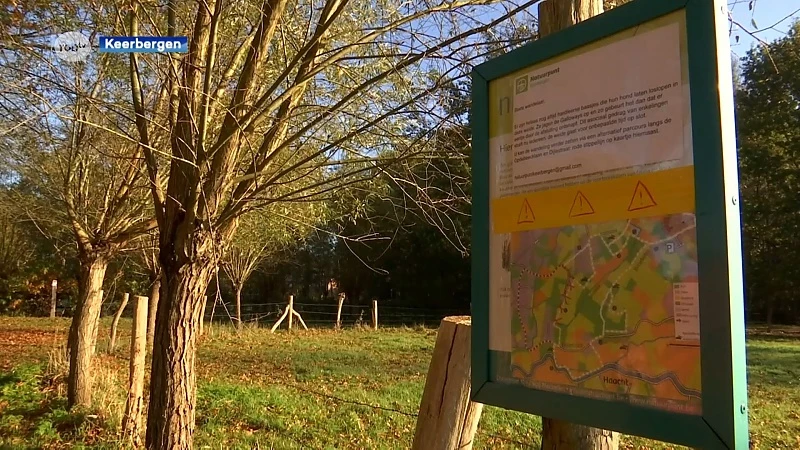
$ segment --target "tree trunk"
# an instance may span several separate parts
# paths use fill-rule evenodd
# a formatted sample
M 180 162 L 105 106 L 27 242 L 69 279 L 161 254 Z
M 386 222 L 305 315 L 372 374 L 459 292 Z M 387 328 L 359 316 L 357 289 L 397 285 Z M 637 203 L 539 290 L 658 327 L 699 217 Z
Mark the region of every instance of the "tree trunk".
M 199 325 L 199 336 L 203 336 L 204 332 L 204 320 L 207 303 L 207 295 L 202 298 L 203 299 L 200 318 Z M 213 314 L 213 307 L 212 309 L 212 316 Z
M 243 286 L 239 285 L 235 287 L 236 313 L 237 329 L 242 329 L 241 301 L 241 295 L 242 287 Z
M 108 346 L 108 352 L 113 353 L 115 349 L 117 333 L 119 321 L 124 310 L 128 302 L 129 298 L 129 293 L 124 293 L 122 301 L 117 311 L 114 316 L 111 326 L 110 334 L 110 338 Z
M 543 419 L 542 442 L 541 450 L 614 450 L 618 449 L 619 443 L 619 433 L 611 431 L 594 428 L 562 421 L 547 419 Z
M 153 348 L 153 343 L 155 332 L 156 313 L 160 297 L 161 279 L 160 273 L 157 273 L 151 281 L 151 287 L 149 299 L 148 312 L 147 335 L 147 347 L 151 349 Z
M 210 259 L 195 257 L 193 261 L 183 265 L 176 264 L 172 266 L 163 265 L 161 298 L 158 306 L 149 396 L 149 408 L 147 422 L 146 445 L 148 449 L 169 450 L 191 450 L 195 424 L 196 385 L 195 362 L 197 331 L 204 297 L 214 266 Z
M 569 423 L 543 417 L 542 445 L 541 450 L 616 450 L 619 445 L 619 433 Z M 603 12 L 603 0 L 547 0 L 539 4 L 539 33 L 542 37 L 568 27 Z
M 68 341 L 69 355 L 68 407 L 77 406 L 91 407 L 92 381 L 91 364 L 95 351 L 102 299 L 102 286 L 109 261 L 103 255 L 82 256 L 81 261 L 78 303 L 73 317 Z

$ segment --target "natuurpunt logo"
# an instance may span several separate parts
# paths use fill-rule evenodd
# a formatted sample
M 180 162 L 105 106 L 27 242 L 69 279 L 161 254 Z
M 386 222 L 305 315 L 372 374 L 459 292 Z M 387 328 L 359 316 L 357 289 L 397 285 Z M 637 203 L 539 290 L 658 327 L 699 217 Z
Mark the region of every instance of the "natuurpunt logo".
M 52 46 L 55 52 L 56 57 L 62 60 L 70 62 L 75 62 L 84 61 L 91 52 L 91 44 L 88 38 L 79 32 L 73 31 L 60 34 L 53 39 Z

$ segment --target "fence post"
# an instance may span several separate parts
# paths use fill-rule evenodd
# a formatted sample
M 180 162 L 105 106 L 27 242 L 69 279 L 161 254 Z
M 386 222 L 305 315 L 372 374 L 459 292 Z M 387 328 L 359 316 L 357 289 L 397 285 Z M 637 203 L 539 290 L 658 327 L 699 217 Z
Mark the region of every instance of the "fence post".
M 471 318 L 467 316 L 445 317 L 440 325 L 432 358 L 427 375 L 417 421 L 412 450 L 471 450 L 482 411 L 483 404 L 470 402 L 471 368 Z
M 378 328 L 378 311 L 377 300 L 373 299 L 372 302 L 372 322 L 373 330 L 377 330 Z
M 135 311 L 133 319 L 133 329 L 131 342 L 129 387 L 122 427 L 124 436 L 129 439 L 135 448 L 141 447 L 142 415 L 144 404 L 143 397 L 145 362 L 147 338 L 148 306 L 148 297 L 142 296 L 135 296 Z
M 274 332 L 280 325 L 287 316 L 289 316 L 290 320 L 289 324 L 291 324 L 292 311 L 291 310 L 293 301 L 293 297 L 291 295 L 290 298 L 290 303 L 289 303 L 281 316 L 271 329 L 271 333 L 275 333 Z
M 341 329 L 341 315 L 344 299 L 345 301 L 345 294 L 341 292 L 338 296 L 338 306 L 336 320 L 336 329 Z
M 291 332 L 292 327 L 294 311 L 293 304 L 293 295 L 289 295 L 289 302 L 288 309 L 289 307 L 288 322 L 288 328 Z
M 110 340 L 108 346 L 108 353 L 113 353 L 115 349 L 117 334 L 118 325 L 122 314 L 129 300 L 129 293 L 124 293 L 122 301 L 118 309 L 113 318 L 110 331 Z
M 57 288 L 58 282 L 54 279 L 51 284 L 51 290 L 50 313 L 50 318 L 53 319 L 56 317 L 56 312 L 57 292 Z

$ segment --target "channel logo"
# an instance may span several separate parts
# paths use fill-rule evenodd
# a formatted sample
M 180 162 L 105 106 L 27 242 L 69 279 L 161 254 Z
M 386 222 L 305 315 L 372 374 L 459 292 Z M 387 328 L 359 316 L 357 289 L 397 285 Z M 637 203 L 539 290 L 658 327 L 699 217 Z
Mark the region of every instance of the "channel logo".
M 76 31 L 59 34 L 55 37 L 51 45 L 55 53 L 56 57 L 62 60 L 70 62 L 78 62 L 86 60 L 91 51 L 91 44 L 88 38 L 81 33 Z
M 165 37 L 143 36 L 101 36 L 99 39 L 99 51 L 106 53 L 184 53 L 188 52 L 188 37 Z

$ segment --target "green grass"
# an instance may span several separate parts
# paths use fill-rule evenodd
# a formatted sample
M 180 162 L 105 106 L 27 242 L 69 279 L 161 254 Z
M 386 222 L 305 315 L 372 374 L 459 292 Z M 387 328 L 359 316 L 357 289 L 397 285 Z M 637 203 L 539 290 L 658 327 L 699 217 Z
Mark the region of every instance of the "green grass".
M 197 449 L 393 449 L 410 447 L 425 376 L 435 340 L 435 330 L 420 328 L 383 329 L 376 331 L 357 329 L 268 333 L 266 329 L 248 329 L 238 334 L 228 327 L 215 326 L 211 335 L 203 338 L 198 357 Z M 98 411 L 70 413 L 64 410 L 63 390 L 53 378 L 53 371 L 43 369 L 53 342 L 45 338 L 15 350 L 32 364 L 16 364 L 12 371 L 0 369 L 0 449 L 47 448 L 117 448 L 119 442 L 116 432 L 127 371 L 124 344 L 113 354 L 99 357 L 104 381 L 95 394 L 104 396 Z M 759 335 L 748 341 L 751 434 L 755 449 L 800 449 L 800 417 L 796 408 L 800 403 L 800 340 Z M 486 406 L 478 432 L 475 449 L 537 448 L 541 424 L 537 417 Z M 11 336 L 36 335 L 37 330 L 51 334 L 66 331 L 65 321 L 59 325 L 43 319 L 0 318 L 0 344 Z M 675 446 L 624 436 L 622 448 L 667 449 Z M 104 350 L 108 335 L 105 321 L 97 345 Z M 127 343 L 129 322 L 124 322 L 120 342 Z

